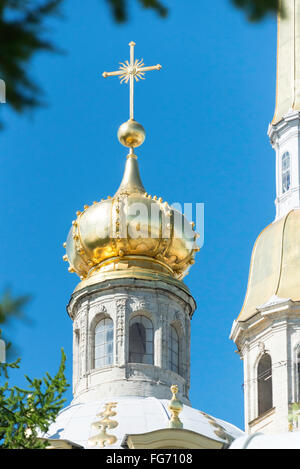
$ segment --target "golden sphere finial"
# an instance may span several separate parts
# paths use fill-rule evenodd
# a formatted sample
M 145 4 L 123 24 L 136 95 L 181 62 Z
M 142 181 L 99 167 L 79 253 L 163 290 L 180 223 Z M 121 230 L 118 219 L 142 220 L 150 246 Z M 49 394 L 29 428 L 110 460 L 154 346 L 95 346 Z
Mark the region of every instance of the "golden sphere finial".
M 121 125 L 118 130 L 118 138 L 121 144 L 127 147 L 131 148 L 135 148 L 143 144 L 146 134 L 143 126 L 134 120 L 130 119 Z

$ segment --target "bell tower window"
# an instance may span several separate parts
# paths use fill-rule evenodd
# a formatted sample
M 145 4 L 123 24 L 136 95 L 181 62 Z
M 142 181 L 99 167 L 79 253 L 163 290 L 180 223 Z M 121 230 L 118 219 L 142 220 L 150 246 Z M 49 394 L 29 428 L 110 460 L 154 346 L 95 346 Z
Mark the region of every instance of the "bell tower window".
M 296 360 L 296 381 L 297 385 L 296 398 L 299 403 L 300 401 L 300 346 L 297 347 Z
M 109 318 L 105 318 L 100 321 L 96 326 L 95 331 L 95 341 L 94 364 L 95 368 L 100 368 L 109 365 L 113 365 L 113 321 Z
M 258 365 L 257 371 L 258 393 L 258 416 L 262 415 L 273 407 L 272 386 L 272 362 L 271 358 L 269 354 L 265 353 L 260 359 Z
M 287 192 L 290 188 L 290 156 L 289 152 L 285 152 L 282 156 L 282 193 L 283 193 Z
M 129 336 L 129 363 L 135 363 L 154 364 L 154 333 L 152 321 L 144 316 L 136 316 L 130 321 Z

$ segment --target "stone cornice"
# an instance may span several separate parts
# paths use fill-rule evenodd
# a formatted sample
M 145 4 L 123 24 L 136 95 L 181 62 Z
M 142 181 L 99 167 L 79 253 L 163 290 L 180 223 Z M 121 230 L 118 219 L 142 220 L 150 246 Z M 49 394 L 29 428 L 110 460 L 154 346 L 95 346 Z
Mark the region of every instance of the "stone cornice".
M 234 341 L 237 346 L 240 353 L 241 353 L 245 342 L 250 336 L 269 327 L 282 327 L 282 323 L 277 321 L 284 321 L 284 325 L 289 320 L 300 318 L 300 302 L 295 302 L 289 299 L 276 298 L 271 298 L 267 303 L 257 308 L 257 314 L 246 321 L 234 321 L 232 327 L 230 335 L 230 339 Z
M 179 301 L 185 304 L 189 309 L 189 315 L 191 319 L 197 306 L 195 301 L 192 295 L 188 294 L 185 289 L 182 289 L 177 286 L 160 281 L 146 280 L 142 280 L 131 278 L 125 278 L 123 279 L 116 279 L 110 280 L 89 286 L 73 293 L 69 303 L 67 306 L 67 312 L 71 319 L 74 319 L 75 312 L 78 304 L 80 304 L 82 300 L 96 293 L 102 293 L 121 288 L 127 288 L 137 289 L 140 287 L 144 289 L 154 290 L 166 292 L 170 292 L 177 297 Z
M 291 111 L 282 118 L 276 125 L 270 124 L 268 128 L 268 135 L 271 141 L 272 146 L 276 143 L 275 140 L 280 132 L 283 132 L 292 126 L 300 125 L 300 112 L 298 111 Z

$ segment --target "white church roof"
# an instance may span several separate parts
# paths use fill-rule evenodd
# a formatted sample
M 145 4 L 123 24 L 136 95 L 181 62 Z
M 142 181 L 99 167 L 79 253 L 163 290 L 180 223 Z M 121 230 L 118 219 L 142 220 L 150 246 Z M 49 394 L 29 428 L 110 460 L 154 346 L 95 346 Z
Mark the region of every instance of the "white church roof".
M 300 432 L 288 432 L 290 433 L 269 434 L 253 433 L 255 434 L 243 436 L 238 438 L 231 444 L 230 449 L 300 449 Z
M 110 448 L 120 448 L 125 435 L 150 432 L 156 430 L 168 428 L 170 417 L 170 413 L 168 409 L 168 405 L 170 401 L 151 397 L 131 397 L 113 398 L 110 399 L 118 403 L 115 409 L 116 415 L 112 418 L 118 422 L 117 427 L 108 431 L 109 434 L 113 434 L 117 439 L 116 444 L 108 446 Z M 73 404 L 61 411 L 55 423 L 50 426 L 48 433 L 44 436 L 51 439 L 62 439 L 71 441 L 84 447 L 89 449 L 88 439 L 100 432 L 93 428 L 92 429 L 91 424 L 100 419 L 95 416 L 103 411 L 106 403 L 109 402 L 107 400 L 84 403 Z M 244 435 L 244 433 L 236 427 L 228 423 L 210 416 L 196 409 L 184 405 L 183 411 L 180 414 L 180 418 L 183 424 L 183 428 L 200 434 L 217 441 L 223 442 L 228 445 L 235 439 Z

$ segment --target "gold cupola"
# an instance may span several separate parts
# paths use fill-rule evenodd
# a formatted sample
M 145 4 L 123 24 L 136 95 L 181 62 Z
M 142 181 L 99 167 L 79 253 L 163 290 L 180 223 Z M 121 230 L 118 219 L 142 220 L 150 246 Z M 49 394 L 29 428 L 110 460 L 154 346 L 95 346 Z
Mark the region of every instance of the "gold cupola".
M 85 205 L 83 211 L 77 211 L 65 244 L 66 254 L 63 258 L 70 263 L 69 271 L 77 273 L 82 280 L 77 289 L 108 279 L 128 277 L 157 280 L 161 279 L 176 283 L 184 277 L 190 265 L 194 263 L 194 256 L 199 249 L 196 244 L 197 234 L 194 230 L 194 223 L 190 223 L 181 213 L 174 209 L 160 197 L 148 195 L 140 179 L 137 157 L 133 150 L 142 144 L 145 138 L 145 129 L 133 118 L 133 81 L 146 71 L 153 69 L 159 70 L 162 66 L 142 67 L 142 62 L 134 61 L 133 54 L 134 43 L 130 43 L 131 63 L 136 65 L 132 67 L 128 62 L 126 77 L 123 67 L 118 75 L 130 81 L 130 119 L 119 127 L 118 140 L 125 146 L 130 148 L 121 185 L 114 196 L 95 202 L 90 206 Z M 103 76 L 117 75 L 117 72 L 107 73 Z

